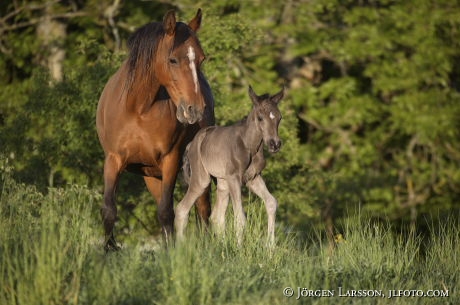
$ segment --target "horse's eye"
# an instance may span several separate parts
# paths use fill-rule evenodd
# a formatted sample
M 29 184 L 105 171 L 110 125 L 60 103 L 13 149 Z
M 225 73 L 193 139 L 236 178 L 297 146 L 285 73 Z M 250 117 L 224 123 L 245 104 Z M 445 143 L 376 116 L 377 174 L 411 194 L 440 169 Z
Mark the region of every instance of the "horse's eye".
M 177 64 L 178 62 L 176 58 L 170 58 L 169 61 L 171 64 Z
M 263 117 L 262 116 L 258 116 L 258 121 L 261 121 L 259 122 L 263 121 Z

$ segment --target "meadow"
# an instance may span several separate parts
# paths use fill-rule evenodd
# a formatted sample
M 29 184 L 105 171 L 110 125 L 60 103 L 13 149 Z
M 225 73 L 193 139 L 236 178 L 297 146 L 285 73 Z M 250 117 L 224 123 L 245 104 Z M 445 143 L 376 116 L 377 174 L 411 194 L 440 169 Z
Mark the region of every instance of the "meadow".
M 106 254 L 103 250 L 99 208 L 101 197 L 99 193 L 84 186 L 70 185 L 64 188 L 50 188 L 45 195 L 32 186 L 17 183 L 3 173 L 0 192 L 0 304 L 47 304 L 250 304 L 459 304 L 460 230 L 453 218 L 438 225 L 433 224 L 426 236 L 399 233 L 389 225 L 373 222 L 358 214 L 343 224 L 342 235 L 334 249 L 330 249 L 321 232 L 307 234 L 279 225 L 276 233 L 277 243 L 274 248 L 266 248 L 266 217 L 261 202 L 251 199 L 246 205 L 248 223 L 243 246 L 238 246 L 233 234 L 231 217 L 226 220 L 229 226 L 226 236 L 221 238 L 199 232 L 193 220 L 189 226 L 187 241 L 167 249 L 160 245 L 149 247 L 142 243 L 127 243 L 120 252 Z
M 460 248 L 460 1 L 436 0 L 396 1 L 266 0 L 262 1 L 196 0 L 155 1 L 135 0 L 24 1 L 4 0 L 0 1 L 0 195 L 0 305 L 69 304 L 180 304 L 460 304 L 459 282 Z M 283 118 L 279 131 L 284 145 L 279 153 L 270 157 L 263 178 L 280 203 L 276 231 L 276 247 L 266 248 L 266 216 L 261 201 L 245 196 L 248 225 L 243 246 L 237 246 L 232 229 L 231 211 L 228 216 L 229 230 L 223 239 L 199 231 L 192 216 L 186 242 L 166 249 L 158 241 L 155 208 L 141 178 L 122 175 L 118 197 L 119 219 L 115 229 L 123 250 L 106 254 L 103 250 L 103 233 L 99 208 L 102 202 L 103 153 L 96 134 L 95 117 L 97 102 L 108 79 L 127 57 L 127 42 L 134 29 L 152 21 L 161 21 L 168 10 L 175 9 L 178 20 L 188 23 L 201 6 L 204 20 L 198 35 L 206 57 L 202 68 L 214 94 L 217 125 L 230 125 L 248 114 L 251 105 L 247 92 L 249 84 L 259 93 L 274 93 L 283 84 L 289 91 L 280 106 Z M 325 231 L 336 237 L 337 243 L 331 249 Z

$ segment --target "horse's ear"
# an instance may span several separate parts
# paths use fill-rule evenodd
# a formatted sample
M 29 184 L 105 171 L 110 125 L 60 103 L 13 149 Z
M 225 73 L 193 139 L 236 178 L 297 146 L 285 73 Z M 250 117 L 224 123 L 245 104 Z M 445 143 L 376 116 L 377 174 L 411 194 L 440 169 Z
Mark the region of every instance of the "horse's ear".
M 251 84 L 250 86 L 249 84 L 248 92 L 251 99 L 254 105 L 260 104 L 259 103 L 259 98 L 252 88 Z
M 197 12 L 195 17 L 188 23 L 189 27 L 195 32 L 197 32 L 199 29 L 201 25 L 202 17 L 202 12 L 200 7 Z
M 173 35 L 175 31 L 176 23 L 176 19 L 174 10 L 169 10 L 165 15 L 163 19 L 163 27 L 165 31 L 168 35 Z
M 277 104 L 278 104 L 284 96 L 285 92 L 285 86 L 283 86 L 280 92 L 277 93 L 270 98 L 272 102 L 273 102 Z

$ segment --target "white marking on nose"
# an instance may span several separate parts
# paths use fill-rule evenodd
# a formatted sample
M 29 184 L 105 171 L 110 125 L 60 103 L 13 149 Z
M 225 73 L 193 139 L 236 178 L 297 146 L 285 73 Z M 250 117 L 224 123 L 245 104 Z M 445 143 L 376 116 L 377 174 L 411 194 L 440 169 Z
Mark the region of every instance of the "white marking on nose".
M 270 119 L 274 120 L 272 119 L 275 119 L 275 117 L 273 113 L 271 111 L 269 115 Z
M 192 72 L 192 75 L 195 87 L 195 93 L 199 92 L 198 91 L 198 80 L 195 62 L 195 52 L 192 46 L 189 46 L 187 56 L 189 60 L 189 66 Z

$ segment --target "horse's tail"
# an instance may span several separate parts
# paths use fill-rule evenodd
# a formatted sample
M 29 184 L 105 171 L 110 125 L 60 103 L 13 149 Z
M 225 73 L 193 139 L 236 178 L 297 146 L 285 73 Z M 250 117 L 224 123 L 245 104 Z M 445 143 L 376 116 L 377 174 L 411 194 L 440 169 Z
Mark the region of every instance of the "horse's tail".
M 184 179 L 188 186 L 190 183 L 191 171 L 191 167 L 189 158 L 188 156 L 189 150 L 191 143 L 189 143 L 186 148 L 183 157 L 183 166 L 182 164 L 183 175 Z

